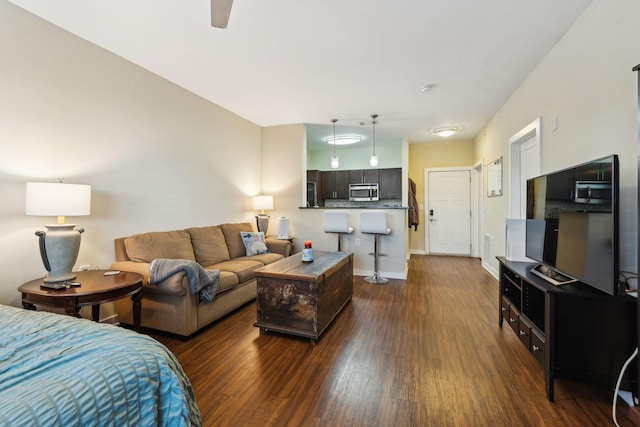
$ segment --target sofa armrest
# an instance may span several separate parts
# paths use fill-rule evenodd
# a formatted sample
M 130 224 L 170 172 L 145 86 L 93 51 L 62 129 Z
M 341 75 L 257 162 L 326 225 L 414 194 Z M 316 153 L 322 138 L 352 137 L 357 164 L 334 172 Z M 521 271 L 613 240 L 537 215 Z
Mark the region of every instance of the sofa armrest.
M 110 269 L 115 270 L 139 273 L 143 276 L 143 283 L 144 291 L 148 291 L 181 296 L 187 294 L 188 284 L 188 279 L 185 272 L 179 272 L 159 283 L 151 285 L 148 284 L 149 277 L 150 263 L 129 261 L 117 261 L 111 264 Z
M 269 238 L 265 238 L 265 242 L 270 252 L 280 254 L 286 257 L 290 256 L 291 252 L 291 244 L 289 240 L 285 240 Z

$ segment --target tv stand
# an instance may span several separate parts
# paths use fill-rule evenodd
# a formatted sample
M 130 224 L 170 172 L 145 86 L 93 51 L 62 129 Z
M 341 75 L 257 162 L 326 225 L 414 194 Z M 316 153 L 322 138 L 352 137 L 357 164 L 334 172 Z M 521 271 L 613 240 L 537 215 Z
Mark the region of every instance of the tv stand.
M 549 401 L 554 401 L 554 378 L 569 379 L 598 385 L 613 390 L 619 373 L 625 361 L 633 352 L 636 346 L 636 300 L 628 296 L 611 296 L 579 282 L 566 283 L 562 286 L 554 286 L 531 271 L 535 263 L 509 261 L 502 257 L 497 257 L 500 264 L 499 283 L 499 325 L 506 321 L 533 356 L 544 369 L 546 396 Z M 636 372 L 625 375 L 621 389 L 635 390 Z
M 572 283 L 578 281 L 574 278 L 569 276 L 549 267 L 545 266 L 541 264 L 537 264 L 530 270 L 532 273 L 557 286 L 565 284 Z

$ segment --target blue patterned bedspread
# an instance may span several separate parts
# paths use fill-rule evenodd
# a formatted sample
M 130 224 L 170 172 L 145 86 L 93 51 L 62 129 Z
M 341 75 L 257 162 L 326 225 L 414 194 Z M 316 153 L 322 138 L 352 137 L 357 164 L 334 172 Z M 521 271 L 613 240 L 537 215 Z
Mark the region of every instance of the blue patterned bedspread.
M 174 355 L 165 347 L 150 337 L 118 327 L 53 313 L 28 311 L 21 308 L 0 305 L 0 426 L 201 426 L 200 415 L 190 383 Z

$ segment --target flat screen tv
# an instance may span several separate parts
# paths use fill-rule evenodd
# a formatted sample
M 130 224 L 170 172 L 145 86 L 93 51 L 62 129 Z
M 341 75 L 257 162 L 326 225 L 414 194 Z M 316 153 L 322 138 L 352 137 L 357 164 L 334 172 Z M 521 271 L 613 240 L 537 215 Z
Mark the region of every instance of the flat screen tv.
M 619 287 L 618 208 L 619 175 L 617 155 L 611 155 L 590 162 L 527 180 L 526 256 L 540 263 L 533 268 L 532 272 L 557 285 L 578 281 L 611 295 L 617 295 L 625 292 Z

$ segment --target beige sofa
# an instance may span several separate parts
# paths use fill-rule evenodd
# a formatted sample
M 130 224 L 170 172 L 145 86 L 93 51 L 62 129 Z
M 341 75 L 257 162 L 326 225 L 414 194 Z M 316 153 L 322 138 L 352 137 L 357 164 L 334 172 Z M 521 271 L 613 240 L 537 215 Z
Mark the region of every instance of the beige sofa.
M 240 232 L 253 232 L 252 223 L 242 223 L 230 223 L 214 226 L 190 228 L 183 230 L 138 234 L 115 240 L 116 261 L 109 268 L 116 270 L 137 272 L 144 275 L 141 326 L 187 337 L 237 308 L 256 298 L 256 285 L 255 270 L 290 255 L 291 243 L 287 240 L 265 239 L 270 252 L 256 255 L 248 256 Z M 157 284 L 148 285 L 150 262 L 157 258 L 184 259 L 196 261 L 206 269 L 220 270 L 220 287 L 212 303 L 199 303 L 198 294 L 191 294 L 187 275 L 183 272 L 178 273 Z M 116 302 L 119 322 L 126 324 L 133 324 L 131 301 L 122 298 Z

